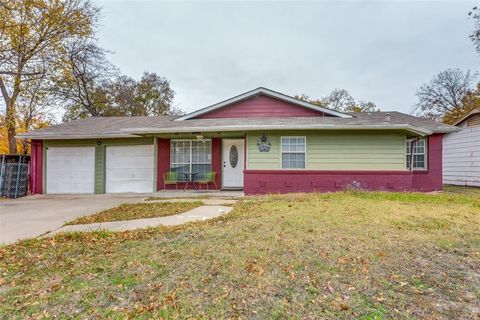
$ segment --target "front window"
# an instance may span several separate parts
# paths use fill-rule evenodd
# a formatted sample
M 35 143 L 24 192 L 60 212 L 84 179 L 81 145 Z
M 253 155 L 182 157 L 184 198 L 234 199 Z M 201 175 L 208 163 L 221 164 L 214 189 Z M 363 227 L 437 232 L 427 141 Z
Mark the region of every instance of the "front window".
M 406 140 L 406 160 L 407 168 L 410 169 L 412 164 L 413 164 L 413 169 L 426 169 L 426 146 L 424 137 L 419 139 L 411 140 Z M 412 161 L 412 155 L 413 157 L 413 163 Z M 413 151 L 412 148 L 412 143 L 413 145 Z
M 292 169 L 293 168 L 305 168 L 306 137 L 292 137 L 287 136 L 285 137 L 281 137 L 281 146 L 282 164 L 282 168 Z
M 194 173 L 198 173 L 198 177 L 202 178 L 205 173 L 209 173 L 211 170 L 211 140 L 172 140 L 170 147 L 170 170 L 173 172 L 182 173 L 186 173 L 190 172 Z M 178 180 L 185 181 L 185 176 L 181 173 Z

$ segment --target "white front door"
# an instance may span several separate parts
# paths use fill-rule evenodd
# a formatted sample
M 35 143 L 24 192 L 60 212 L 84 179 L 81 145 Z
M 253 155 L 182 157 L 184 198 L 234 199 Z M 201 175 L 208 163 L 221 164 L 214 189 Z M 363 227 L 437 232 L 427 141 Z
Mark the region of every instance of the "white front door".
M 244 139 L 222 139 L 222 159 L 223 163 L 222 182 L 222 187 L 227 188 L 243 188 L 243 181 L 244 159 Z
M 106 151 L 106 193 L 120 193 L 125 192 L 148 193 L 153 191 L 154 159 L 154 152 L 153 145 L 140 145 L 138 146 L 107 146 Z
M 71 194 L 94 193 L 95 157 L 95 147 L 47 147 L 46 172 L 46 193 L 51 194 Z

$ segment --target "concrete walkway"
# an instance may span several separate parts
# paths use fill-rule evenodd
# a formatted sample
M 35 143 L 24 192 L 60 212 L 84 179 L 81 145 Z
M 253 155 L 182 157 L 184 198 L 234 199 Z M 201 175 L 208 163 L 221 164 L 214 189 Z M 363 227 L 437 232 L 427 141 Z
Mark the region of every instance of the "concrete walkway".
M 65 226 L 47 234 L 44 236 L 51 236 L 59 233 L 72 232 L 87 232 L 104 230 L 111 231 L 125 231 L 160 226 L 171 226 L 180 225 L 188 222 L 201 221 L 218 217 L 227 214 L 233 209 L 232 207 L 213 205 L 208 205 L 204 206 L 201 206 L 180 214 L 168 216 L 151 218 L 140 219 L 121 221 L 105 222 L 88 224 L 70 225 Z

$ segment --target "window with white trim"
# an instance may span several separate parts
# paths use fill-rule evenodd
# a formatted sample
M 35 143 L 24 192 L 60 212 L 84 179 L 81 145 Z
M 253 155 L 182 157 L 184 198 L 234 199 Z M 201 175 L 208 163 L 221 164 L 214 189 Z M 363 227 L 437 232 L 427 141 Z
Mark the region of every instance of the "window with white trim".
M 288 169 L 301 168 L 305 168 L 306 142 L 306 137 L 302 136 L 285 136 L 281 138 L 281 154 L 282 168 Z
M 426 169 L 426 147 L 425 138 L 421 138 L 417 139 L 406 139 L 406 165 L 409 170 L 412 163 L 413 165 L 413 169 Z M 413 144 L 413 151 L 412 148 L 412 142 Z M 412 161 L 412 155 L 413 157 L 413 163 Z
M 183 173 L 193 172 L 198 173 L 198 177 L 202 178 L 204 173 L 209 173 L 211 170 L 211 140 L 171 140 L 170 145 L 170 169 L 172 172 Z M 182 174 L 179 175 L 179 180 L 184 181 L 186 177 Z

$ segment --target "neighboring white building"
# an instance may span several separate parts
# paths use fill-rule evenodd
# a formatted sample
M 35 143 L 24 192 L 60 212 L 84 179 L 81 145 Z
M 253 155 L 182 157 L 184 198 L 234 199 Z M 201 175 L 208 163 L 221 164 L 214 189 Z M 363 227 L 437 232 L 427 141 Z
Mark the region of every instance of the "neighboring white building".
M 480 187 L 480 108 L 472 111 L 466 116 L 454 124 L 462 130 L 445 135 L 443 141 L 443 184 L 467 186 L 475 186 Z

